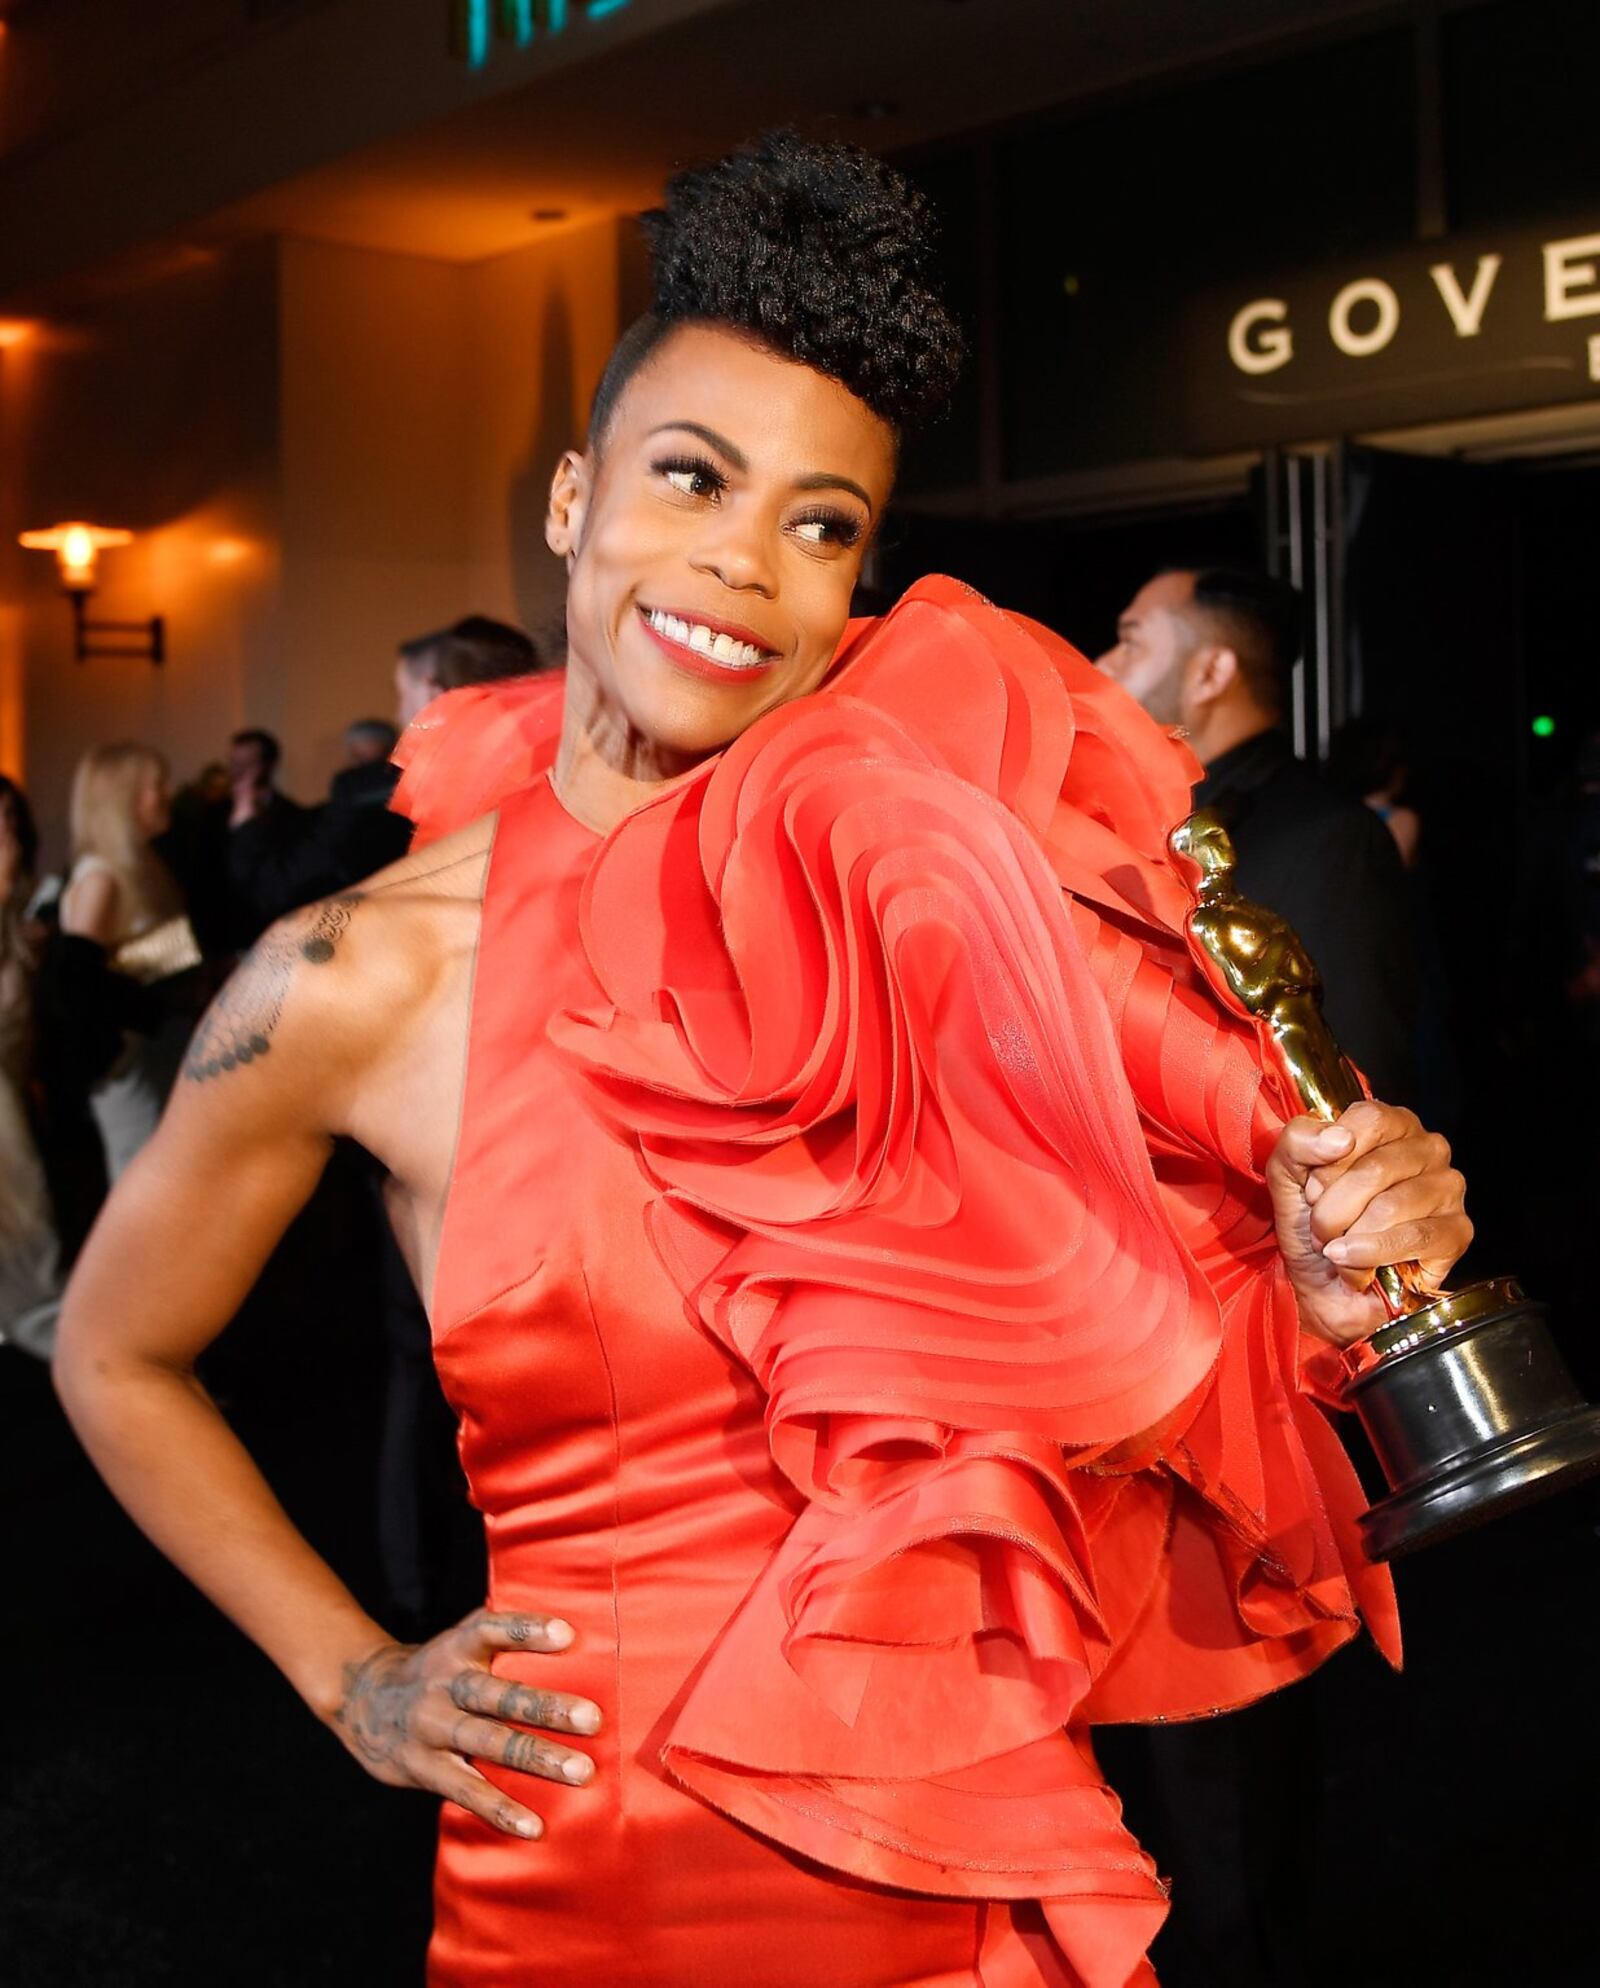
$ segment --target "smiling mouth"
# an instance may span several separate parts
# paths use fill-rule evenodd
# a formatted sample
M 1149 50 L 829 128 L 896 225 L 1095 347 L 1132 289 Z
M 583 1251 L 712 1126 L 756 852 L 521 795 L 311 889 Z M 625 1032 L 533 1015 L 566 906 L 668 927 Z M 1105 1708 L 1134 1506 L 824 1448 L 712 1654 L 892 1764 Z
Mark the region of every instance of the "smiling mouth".
M 778 659 L 777 653 L 705 623 L 660 610 L 640 607 L 639 612 L 644 623 L 663 646 L 682 653 L 683 659 L 691 665 L 708 665 L 717 674 L 747 675 L 770 668 Z

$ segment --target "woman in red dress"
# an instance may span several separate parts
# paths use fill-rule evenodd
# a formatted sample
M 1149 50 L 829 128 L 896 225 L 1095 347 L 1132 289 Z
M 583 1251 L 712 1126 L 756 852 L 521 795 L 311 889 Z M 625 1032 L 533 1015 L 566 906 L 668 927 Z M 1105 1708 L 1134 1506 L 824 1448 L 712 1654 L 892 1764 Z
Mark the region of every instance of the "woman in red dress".
M 588 444 L 555 473 L 547 537 L 570 571 L 568 680 L 455 692 L 412 728 L 400 801 L 420 831 L 406 864 L 273 930 L 202 1026 L 179 1100 L 85 1253 L 63 1323 L 62 1392 L 87 1443 L 134 1516 L 260 1643 L 376 1776 L 443 1794 L 433 1988 L 502 1988 L 564 1977 L 694 1988 L 1119 1988 L 1153 1979 L 1144 1956 L 1168 1901 L 1093 1761 L 1091 1722 L 1191 1717 L 1245 1702 L 1309 1669 L 1367 1622 L 1397 1656 L 1392 1591 L 1355 1543 L 1356 1483 L 1312 1395 L 1381 1313 L 1369 1272 L 1403 1255 L 1442 1275 L 1468 1240 L 1459 1176 L 1411 1115 L 1366 1102 L 1335 1128 L 1288 1120 L 1248 1031 L 1217 1010 L 1189 963 L 1165 831 L 1185 813 L 1194 762 L 1061 641 L 947 581 L 924 582 L 879 623 L 845 625 L 860 562 L 889 497 L 903 425 L 949 390 L 956 338 L 925 278 L 924 216 L 902 181 L 862 155 L 777 138 L 678 182 L 653 229 L 659 309 L 625 338 L 600 389 Z M 492 1554 L 488 1609 L 420 1648 L 390 1641 L 293 1530 L 190 1372 L 342 1133 L 385 1162 Z

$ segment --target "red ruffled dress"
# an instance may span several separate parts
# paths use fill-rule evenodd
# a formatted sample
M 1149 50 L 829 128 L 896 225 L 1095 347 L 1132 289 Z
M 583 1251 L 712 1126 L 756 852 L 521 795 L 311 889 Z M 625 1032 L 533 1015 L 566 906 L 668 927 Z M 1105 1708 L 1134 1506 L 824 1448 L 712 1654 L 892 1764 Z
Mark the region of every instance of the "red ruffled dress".
M 431 1988 L 506 1988 L 571 1978 L 655 1988 L 1121 1988 L 1154 1980 L 1145 1956 L 1168 1900 L 1093 1762 L 1090 1723 L 1192 1717 L 1246 1702 L 1310 1669 L 1366 1621 L 1397 1659 L 1392 1586 L 1359 1552 L 1357 1483 L 1316 1401 L 1261 1181 L 1283 1115 L 1248 1028 L 1220 1012 L 1190 967 L 1165 833 L 1186 811 L 1196 763 L 1063 642 L 947 580 L 929 580 L 879 622 L 853 625 L 824 689 L 779 710 L 598 839 L 563 813 L 546 778 L 559 722 L 559 680 L 458 692 L 434 705 L 408 736 L 399 806 L 428 838 L 498 808 L 473 998 L 465 1107 L 434 1295 L 436 1356 L 490 1540 L 492 1604 L 559 1611 L 580 1633 L 568 1657 L 502 1659 L 502 1671 L 592 1695 L 606 1714 L 594 1784 L 574 1790 L 489 1770 L 546 1814 L 547 1838 L 528 1845 L 446 1808 L 438 1868 Z

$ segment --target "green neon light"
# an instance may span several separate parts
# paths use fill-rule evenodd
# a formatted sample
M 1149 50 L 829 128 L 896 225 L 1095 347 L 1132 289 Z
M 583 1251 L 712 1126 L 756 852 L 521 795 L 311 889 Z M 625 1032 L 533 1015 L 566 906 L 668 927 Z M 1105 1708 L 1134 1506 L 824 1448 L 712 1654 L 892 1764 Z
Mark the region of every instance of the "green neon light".
M 1540 715 L 1533 718 L 1531 728 L 1534 735 L 1540 738 L 1549 738 L 1553 736 L 1556 730 L 1556 723 L 1553 717 L 1546 715 Z
M 491 37 L 491 0 L 453 0 L 451 12 L 451 51 L 474 69 L 483 67 L 489 56 Z
M 556 37 L 565 31 L 572 20 L 572 0 L 451 0 L 451 51 L 475 70 L 488 62 L 494 36 L 511 41 L 518 48 L 530 47 L 540 34 Z M 580 0 L 587 21 L 600 20 L 624 10 L 633 0 Z
M 497 29 L 502 38 L 511 39 L 519 48 L 530 45 L 535 36 L 534 0 L 497 0 Z

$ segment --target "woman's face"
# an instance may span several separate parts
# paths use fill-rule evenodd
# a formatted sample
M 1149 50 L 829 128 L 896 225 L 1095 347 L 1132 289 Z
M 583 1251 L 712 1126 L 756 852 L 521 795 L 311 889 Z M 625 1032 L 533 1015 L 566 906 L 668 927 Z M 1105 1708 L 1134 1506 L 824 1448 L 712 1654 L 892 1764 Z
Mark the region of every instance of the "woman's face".
M 553 549 L 568 558 L 569 666 L 626 734 L 633 751 L 688 762 L 720 749 L 765 711 L 816 688 L 836 651 L 865 550 L 892 487 L 896 445 L 890 428 L 841 384 L 719 328 L 691 324 L 670 333 L 626 386 L 597 455 L 565 457 L 554 479 L 546 534 Z
M 171 797 L 169 777 L 164 766 L 151 766 L 138 790 L 135 801 L 135 821 L 140 832 L 147 841 L 163 834 L 171 824 Z

